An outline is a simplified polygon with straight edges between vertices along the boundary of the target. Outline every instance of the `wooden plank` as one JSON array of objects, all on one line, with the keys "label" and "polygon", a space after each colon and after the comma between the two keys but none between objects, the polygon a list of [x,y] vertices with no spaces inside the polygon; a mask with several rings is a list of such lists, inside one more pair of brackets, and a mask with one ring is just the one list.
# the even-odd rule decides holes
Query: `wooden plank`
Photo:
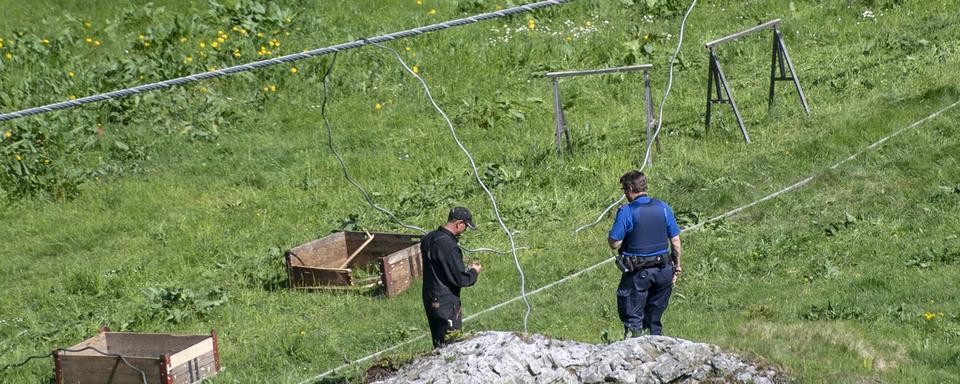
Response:
[{"label": "wooden plank", "polygon": [[[62,356],[63,384],[142,384],[142,378],[140,373],[126,365],[120,358],[100,355],[96,356],[72,355],[74,356]],[[159,359],[127,357],[128,362],[139,369],[143,370],[149,383],[160,383]]]},{"label": "wooden plank", "polygon": [[207,338],[185,349],[180,350],[180,351],[170,355],[170,364],[173,366],[178,366],[201,355],[208,353],[212,353],[213,349],[213,340],[208,335]]},{"label": "wooden plank", "polygon": [[423,268],[421,255],[419,245],[414,245],[392,254],[381,259],[382,267],[384,271],[383,280],[383,284],[385,287],[385,293],[387,297],[394,297],[407,290],[414,280],[421,277]]},{"label": "wooden plank", "polygon": [[705,48],[712,48],[717,45],[727,42],[732,41],[745,36],[749,35],[770,27],[776,27],[780,23],[781,19],[778,18],[750,28],[744,30],[725,37],[720,38],[709,42],[705,44]]},{"label": "wooden plank", "polygon": [[345,243],[346,235],[342,232],[338,232],[320,239],[290,249],[287,253],[292,266],[335,267],[339,266],[342,262],[349,254]]},{"label": "wooden plank", "polygon": [[146,357],[151,357],[155,358],[164,355],[171,355],[190,347],[209,338],[209,335],[190,335],[147,333],[106,332],[107,352],[120,354],[125,356]]},{"label": "wooden plank", "polygon": [[352,282],[351,270],[347,269],[313,268],[309,267],[291,267],[291,276],[290,283],[292,288],[313,287],[331,285],[350,285]]},{"label": "wooden plank", "polygon": [[340,266],[340,268],[347,268],[351,261],[371,243],[375,239],[375,235],[366,232],[367,238],[361,245],[351,252],[347,258]]},{"label": "wooden plank", "polygon": [[185,361],[180,365],[172,367],[170,371],[170,376],[174,384],[189,384],[198,382],[216,375],[218,372],[216,368],[216,359],[211,350],[210,352],[197,356],[193,359]]}]

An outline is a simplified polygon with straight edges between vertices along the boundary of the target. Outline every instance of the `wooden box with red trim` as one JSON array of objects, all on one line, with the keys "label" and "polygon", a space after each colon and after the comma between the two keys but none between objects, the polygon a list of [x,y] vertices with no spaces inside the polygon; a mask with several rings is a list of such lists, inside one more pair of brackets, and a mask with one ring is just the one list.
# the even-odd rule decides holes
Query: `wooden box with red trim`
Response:
[{"label": "wooden box with red trim", "polygon": [[187,384],[199,382],[217,374],[221,369],[216,332],[212,330],[209,335],[194,335],[112,332],[104,327],[99,334],[65,350],[58,350],[54,355],[57,384],[143,384],[145,379],[148,384]]},{"label": "wooden box with red trim", "polygon": [[413,280],[422,277],[422,263],[419,245],[419,236],[391,233],[370,233],[349,231],[335,233],[317,240],[290,249],[285,255],[290,287],[297,289],[359,289],[380,286],[387,297],[393,297],[408,289]]}]

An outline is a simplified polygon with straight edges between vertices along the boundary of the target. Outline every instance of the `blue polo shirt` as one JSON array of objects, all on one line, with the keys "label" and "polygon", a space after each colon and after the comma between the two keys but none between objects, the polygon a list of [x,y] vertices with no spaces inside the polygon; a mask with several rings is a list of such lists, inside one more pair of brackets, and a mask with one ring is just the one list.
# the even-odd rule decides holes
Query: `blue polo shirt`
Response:
[{"label": "blue polo shirt", "polygon": [[[625,239],[626,234],[633,230],[633,215],[631,211],[631,206],[642,204],[649,204],[652,199],[648,196],[641,196],[632,202],[619,208],[613,226],[609,232],[609,238],[615,241],[621,241]],[[666,221],[668,237],[671,238],[679,235],[680,230],[677,224],[671,207],[667,204],[657,199],[654,204],[662,208]],[[636,254],[624,253],[628,256],[652,256],[662,254],[670,249],[655,252],[648,254]]]}]

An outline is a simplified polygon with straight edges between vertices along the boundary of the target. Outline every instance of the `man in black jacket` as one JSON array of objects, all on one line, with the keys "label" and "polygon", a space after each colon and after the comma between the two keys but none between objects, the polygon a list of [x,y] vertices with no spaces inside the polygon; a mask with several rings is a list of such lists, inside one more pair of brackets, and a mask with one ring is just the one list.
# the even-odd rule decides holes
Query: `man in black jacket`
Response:
[{"label": "man in black jacket", "polygon": [[441,347],[447,342],[447,334],[451,331],[460,330],[462,326],[460,293],[462,288],[474,285],[482,268],[479,263],[473,262],[466,269],[464,266],[462,252],[458,245],[458,236],[468,229],[476,229],[470,211],[463,207],[454,207],[449,213],[447,222],[422,238],[420,246],[423,264],[423,285],[422,298],[431,332],[434,349]]}]

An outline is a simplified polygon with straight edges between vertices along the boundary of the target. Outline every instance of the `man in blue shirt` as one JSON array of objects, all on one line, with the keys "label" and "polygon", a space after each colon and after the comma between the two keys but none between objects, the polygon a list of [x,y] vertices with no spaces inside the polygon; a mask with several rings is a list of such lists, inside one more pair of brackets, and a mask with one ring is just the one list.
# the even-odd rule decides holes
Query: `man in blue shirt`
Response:
[{"label": "man in blue shirt", "polygon": [[618,314],[625,327],[625,336],[638,336],[647,328],[651,335],[662,335],[661,317],[667,307],[673,284],[682,272],[680,259],[682,251],[679,235],[680,231],[671,208],[664,202],[650,198],[647,194],[647,180],[642,172],[634,170],[626,173],[619,180],[629,203],[620,207],[614,224],[609,233],[609,246],[618,250],[617,263],[623,273],[617,292]]}]

